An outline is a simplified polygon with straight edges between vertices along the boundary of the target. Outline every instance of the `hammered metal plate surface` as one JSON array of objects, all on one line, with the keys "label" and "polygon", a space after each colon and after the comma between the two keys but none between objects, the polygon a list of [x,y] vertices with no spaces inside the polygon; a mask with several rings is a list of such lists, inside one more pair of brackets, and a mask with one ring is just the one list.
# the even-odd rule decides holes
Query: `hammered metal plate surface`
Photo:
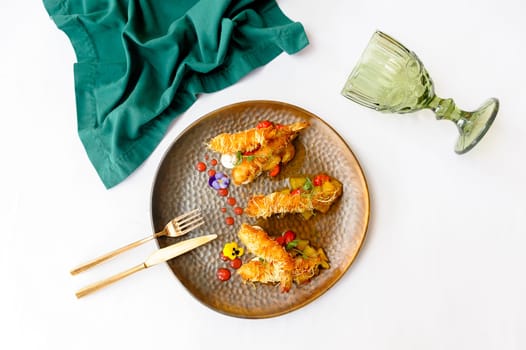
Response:
[{"label": "hammered metal plate surface", "polygon": [[[197,300],[217,311],[231,316],[247,318],[263,318],[277,316],[298,309],[317,298],[337,282],[348,269],[357,255],[365,239],[369,218],[369,195],[366,180],[357,159],[345,141],[325,121],[305,110],[286,103],[271,101],[248,101],[227,106],[206,115],[187,128],[174,142],[165,155],[158,170],[152,192],[152,222],[156,232],[162,229],[167,222],[174,217],[195,208],[201,208],[207,224],[181,238],[162,237],[158,239],[159,246],[163,247],[181,240],[201,235],[215,233],[219,235],[216,240],[168,262],[170,268],[178,279]],[[286,179],[291,176],[312,175],[323,171],[343,182],[343,195],[331,208],[328,213],[316,215],[307,221],[296,215],[260,220],[234,214],[233,208],[209,186],[207,172],[196,171],[196,164],[200,161],[206,162],[210,170],[230,172],[219,164],[213,167],[210,163],[213,158],[219,159],[219,155],[207,150],[206,143],[219,133],[240,131],[251,128],[264,119],[285,124],[305,120],[310,122],[312,126],[301,132],[295,142],[297,152],[295,157],[275,179],[262,175],[252,184],[237,187],[231,184],[229,191],[240,207],[244,207],[251,195],[258,193],[268,193],[287,187]],[[294,230],[300,238],[309,239],[314,247],[323,247],[330,261],[331,268],[323,271],[308,284],[293,287],[288,293],[281,293],[276,285],[244,284],[231,268],[232,278],[226,282],[219,281],[216,277],[217,268],[229,266],[218,257],[224,244],[233,241],[240,242],[236,234],[242,222],[259,225],[272,235],[277,235],[286,230]],[[224,219],[231,215],[235,220],[234,225],[227,225]],[[251,256],[246,253],[242,258],[245,262]],[[227,213],[222,212],[220,208],[227,208]]]}]

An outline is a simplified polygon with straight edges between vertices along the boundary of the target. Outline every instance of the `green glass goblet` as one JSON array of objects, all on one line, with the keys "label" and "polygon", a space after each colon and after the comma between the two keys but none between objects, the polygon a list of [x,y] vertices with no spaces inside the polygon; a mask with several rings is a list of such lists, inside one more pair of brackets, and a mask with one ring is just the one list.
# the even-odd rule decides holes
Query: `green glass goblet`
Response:
[{"label": "green glass goblet", "polygon": [[342,91],[342,95],[357,103],[379,111],[394,113],[408,113],[427,108],[433,110],[437,119],[449,120],[455,123],[460,134],[454,150],[459,154],[465,153],[474,147],[487,132],[496,116],[499,105],[497,98],[491,98],[475,111],[469,112],[459,109],[451,98],[443,99],[435,95],[432,80],[421,62],[415,54],[391,37],[377,30],[370,40],[358,63],[349,76]]}]

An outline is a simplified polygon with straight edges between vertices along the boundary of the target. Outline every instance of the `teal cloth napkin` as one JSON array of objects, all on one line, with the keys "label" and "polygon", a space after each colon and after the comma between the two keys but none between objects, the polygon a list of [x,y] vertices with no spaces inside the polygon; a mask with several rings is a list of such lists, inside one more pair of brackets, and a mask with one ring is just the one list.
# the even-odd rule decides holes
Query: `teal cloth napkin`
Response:
[{"label": "teal cloth napkin", "polygon": [[212,93],[233,84],[252,70],[267,63],[284,51],[292,55],[309,44],[302,25],[285,16],[275,1],[235,0],[43,0],[45,8],[59,29],[68,36],[74,48],[77,60],[74,70],[78,133],[90,159],[106,188],[115,186],[131,174],[153,151],[163,137],[171,121],[190,107],[201,93]]}]

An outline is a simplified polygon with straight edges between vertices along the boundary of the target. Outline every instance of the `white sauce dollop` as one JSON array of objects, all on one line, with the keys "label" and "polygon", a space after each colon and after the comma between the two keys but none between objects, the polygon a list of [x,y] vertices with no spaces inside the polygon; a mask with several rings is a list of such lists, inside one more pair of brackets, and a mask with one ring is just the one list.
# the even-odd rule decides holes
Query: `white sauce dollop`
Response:
[{"label": "white sauce dollop", "polygon": [[238,160],[237,158],[237,154],[223,154],[220,159],[221,164],[226,168],[229,169],[233,169],[236,164]]}]

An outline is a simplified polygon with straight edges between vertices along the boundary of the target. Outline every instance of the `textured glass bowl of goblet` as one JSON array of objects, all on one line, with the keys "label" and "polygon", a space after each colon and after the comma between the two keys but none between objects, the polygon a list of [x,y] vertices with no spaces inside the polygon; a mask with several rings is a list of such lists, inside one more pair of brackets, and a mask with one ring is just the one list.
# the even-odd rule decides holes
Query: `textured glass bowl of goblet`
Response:
[{"label": "textured glass bowl of goblet", "polygon": [[432,80],[421,62],[416,55],[390,36],[377,30],[370,40],[358,63],[354,68],[346,82],[342,91],[342,95],[357,103],[382,112],[399,113],[409,113],[428,108],[433,110],[437,119],[449,120],[455,123],[460,134],[455,147],[455,152],[462,154],[473,148],[487,132],[496,116],[500,104],[496,98],[490,98],[478,109],[470,112],[459,109],[451,98],[443,99],[435,94]]}]

